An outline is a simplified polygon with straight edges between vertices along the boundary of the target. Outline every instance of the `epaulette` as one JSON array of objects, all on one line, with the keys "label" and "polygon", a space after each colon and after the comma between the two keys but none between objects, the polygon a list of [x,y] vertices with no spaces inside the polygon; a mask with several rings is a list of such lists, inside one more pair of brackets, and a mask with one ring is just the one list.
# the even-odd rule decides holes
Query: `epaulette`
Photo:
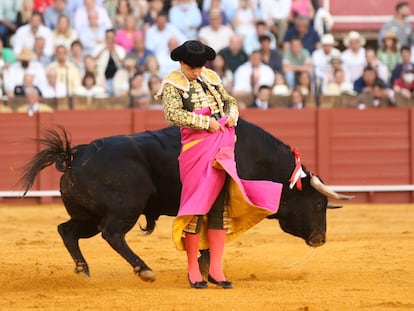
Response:
[{"label": "epaulette", "polygon": [[181,90],[185,92],[189,92],[190,84],[188,80],[182,72],[178,70],[176,70],[171,72],[166,76],[162,82],[161,86],[157,93],[154,97],[157,99],[161,99],[163,90],[165,84],[170,84],[177,88],[177,89]]},{"label": "epaulette", "polygon": [[202,68],[201,76],[203,80],[215,86],[219,85],[221,84],[221,80],[220,78],[215,71],[212,70],[205,67]]}]

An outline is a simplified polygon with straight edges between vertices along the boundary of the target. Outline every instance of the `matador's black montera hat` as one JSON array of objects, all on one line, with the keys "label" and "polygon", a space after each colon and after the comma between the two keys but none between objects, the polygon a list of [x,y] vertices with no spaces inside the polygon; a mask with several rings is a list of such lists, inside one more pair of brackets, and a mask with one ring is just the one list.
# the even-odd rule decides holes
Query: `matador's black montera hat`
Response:
[{"label": "matador's black montera hat", "polygon": [[214,60],[216,56],[216,52],[210,47],[196,40],[190,40],[185,42],[181,45],[174,49],[171,53],[171,59],[175,61],[182,61],[186,64],[192,67],[202,67],[209,60]]}]

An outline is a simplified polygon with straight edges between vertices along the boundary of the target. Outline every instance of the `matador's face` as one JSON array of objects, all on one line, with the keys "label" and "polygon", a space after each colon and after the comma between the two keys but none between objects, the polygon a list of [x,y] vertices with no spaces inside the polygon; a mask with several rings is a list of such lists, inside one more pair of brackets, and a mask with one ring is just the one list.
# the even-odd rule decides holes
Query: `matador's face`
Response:
[{"label": "matador's face", "polygon": [[181,68],[181,69],[184,74],[190,81],[197,80],[200,76],[202,68],[203,67],[192,67],[186,64],[182,61],[180,62]]}]

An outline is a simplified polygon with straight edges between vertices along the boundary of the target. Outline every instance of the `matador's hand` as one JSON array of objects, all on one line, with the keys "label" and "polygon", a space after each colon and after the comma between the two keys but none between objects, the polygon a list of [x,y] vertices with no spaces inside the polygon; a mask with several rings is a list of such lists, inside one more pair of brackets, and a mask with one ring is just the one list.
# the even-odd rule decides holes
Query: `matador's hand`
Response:
[{"label": "matador's hand", "polygon": [[228,116],[227,121],[226,119],[225,125],[229,127],[234,127],[235,125],[235,118],[234,120],[233,116]]},{"label": "matador's hand", "polygon": [[214,133],[212,132],[217,132],[215,131],[220,130],[224,132],[224,127],[214,118],[210,118],[209,126],[208,131]]}]

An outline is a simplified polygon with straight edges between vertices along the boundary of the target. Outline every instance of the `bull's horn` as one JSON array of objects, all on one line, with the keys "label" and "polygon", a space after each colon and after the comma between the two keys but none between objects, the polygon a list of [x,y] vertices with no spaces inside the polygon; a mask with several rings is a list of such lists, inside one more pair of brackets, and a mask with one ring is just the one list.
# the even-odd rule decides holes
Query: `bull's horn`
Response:
[{"label": "bull's horn", "polygon": [[317,176],[313,175],[310,180],[310,183],[312,187],[322,194],[327,196],[329,198],[341,200],[349,200],[353,198],[354,198],[354,196],[350,196],[338,193],[331,189],[327,186],[321,182],[321,181]]}]

